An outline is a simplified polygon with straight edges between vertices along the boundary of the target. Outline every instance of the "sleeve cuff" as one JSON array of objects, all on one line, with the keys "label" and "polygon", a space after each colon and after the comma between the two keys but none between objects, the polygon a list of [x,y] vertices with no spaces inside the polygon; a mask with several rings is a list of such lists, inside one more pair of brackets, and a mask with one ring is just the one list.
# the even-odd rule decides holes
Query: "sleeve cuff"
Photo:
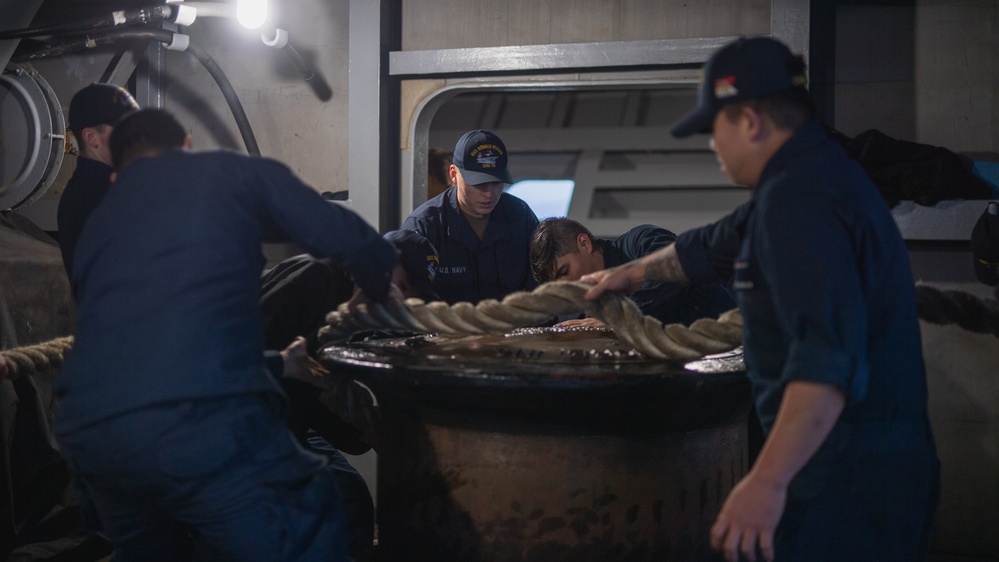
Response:
[{"label": "sleeve cuff", "polygon": [[391,281],[392,271],[399,259],[398,251],[388,242],[379,237],[375,242],[362,250],[359,255],[364,256],[365,261],[357,267],[353,268],[352,275],[355,282],[365,293],[368,297],[377,302],[386,299]]}]

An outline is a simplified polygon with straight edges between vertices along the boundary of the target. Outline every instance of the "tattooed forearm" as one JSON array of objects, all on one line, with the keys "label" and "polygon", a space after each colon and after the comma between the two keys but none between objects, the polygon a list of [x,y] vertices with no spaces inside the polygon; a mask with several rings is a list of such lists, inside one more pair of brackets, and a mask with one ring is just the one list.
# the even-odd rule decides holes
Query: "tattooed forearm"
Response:
[{"label": "tattooed forearm", "polygon": [[670,283],[687,283],[689,280],[683,270],[674,247],[675,246],[671,245],[663,251],[650,255],[651,261],[647,264],[646,275],[646,279],[650,281],[658,281]]}]

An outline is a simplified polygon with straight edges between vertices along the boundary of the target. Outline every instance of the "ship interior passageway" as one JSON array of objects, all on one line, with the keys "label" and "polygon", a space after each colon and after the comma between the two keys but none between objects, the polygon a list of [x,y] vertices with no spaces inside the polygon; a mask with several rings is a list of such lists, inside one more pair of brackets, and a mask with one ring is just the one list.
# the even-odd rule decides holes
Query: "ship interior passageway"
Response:
[{"label": "ship interior passageway", "polygon": [[[9,371],[0,378],[0,561],[112,561],[113,546],[104,533],[88,528],[86,491],[55,432],[60,377],[83,327],[112,311],[138,315],[149,306],[81,308],[81,289],[62,251],[78,236],[59,226],[74,175],[93,161],[82,128],[110,136],[111,123],[73,128],[72,98],[93,82],[117,87],[142,108],[168,111],[191,140],[191,154],[220,152],[253,162],[275,160],[282,165],[250,180],[266,184],[272,174],[290,174],[316,193],[276,195],[260,207],[292,205],[299,212],[272,236],[238,246],[261,269],[260,296],[277,295],[264,321],[311,321],[307,354],[264,355],[272,371],[293,364],[298,382],[278,381],[299,444],[335,467],[339,492],[316,500],[347,507],[351,555],[357,562],[547,560],[720,560],[708,532],[733,489],[752,468],[765,441],[744,348],[747,308],[737,309],[739,279],[720,282],[732,306],[693,322],[656,319],[625,297],[586,302],[580,284],[556,282],[447,305],[440,280],[455,272],[453,247],[425,249],[431,234],[398,234],[449,185],[462,134],[481,129],[501,140],[506,194],[522,199],[538,218],[570,217],[621,253],[642,233],[677,235],[721,220],[754,202],[755,190],[732,184],[707,133],[676,138],[670,128],[701,102],[709,57],[738,36],[771,37],[804,56],[809,91],[825,136],[865,173],[885,204],[911,269],[927,392],[927,411],[940,465],[939,501],[926,554],[930,562],[999,562],[999,341],[999,36],[999,8],[994,1],[725,0],[699,4],[677,0],[508,2],[416,0],[0,0],[0,352]],[[117,340],[144,342],[121,356],[172,357],[149,369],[165,373],[169,362],[188,365],[235,327],[226,322],[181,353],[163,351],[205,325],[209,312],[229,306],[250,281],[191,312],[187,323],[169,324],[171,312],[222,275],[221,269],[155,304],[159,332],[115,325]],[[387,240],[401,257],[406,276],[431,272],[417,303],[337,309],[384,259]],[[236,223],[243,209],[202,224],[190,220],[199,210],[193,196],[107,217],[107,224],[153,225],[182,234]],[[355,235],[376,238],[357,260],[304,257],[305,248],[323,248],[325,233],[293,239],[316,216],[307,201],[356,224],[337,241],[348,250]],[[148,276],[166,285],[221,259],[231,229],[216,234],[180,273]],[[468,231],[467,262],[490,238],[458,202],[458,185],[448,192]],[[160,379],[138,392],[105,386],[93,403],[127,403],[151,389],[177,390]],[[531,264],[506,248],[485,266],[499,280]],[[241,172],[200,175],[177,192],[214,176],[211,198]],[[249,3],[270,8],[259,27],[242,23]],[[555,328],[557,321],[601,317],[598,328]],[[151,262],[134,251],[104,271]],[[212,545],[194,540],[195,558],[215,559]],[[813,270],[800,279],[799,294],[822,281]],[[329,286],[295,286],[319,270]],[[165,238],[149,237],[149,247],[173,248]],[[108,181],[111,162],[94,172]],[[123,242],[108,232],[109,247]]]}]

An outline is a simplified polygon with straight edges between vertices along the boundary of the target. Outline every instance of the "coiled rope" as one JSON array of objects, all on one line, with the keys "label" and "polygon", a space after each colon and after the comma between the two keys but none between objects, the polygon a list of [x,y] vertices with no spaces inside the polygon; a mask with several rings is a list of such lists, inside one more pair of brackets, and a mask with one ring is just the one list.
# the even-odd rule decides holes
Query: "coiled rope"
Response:
[{"label": "coiled rope", "polygon": [[[696,321],[688,328],[678,324],[665,325],[650,317],[643,316],[632,300],[616,295],[606,294],[596,301],[585,301],[582,297],[590,285],[578,282],[552,282],[540,286],[532,292],[513,293],[501,301],[487,300],[475,305],[460,302],[452,306],[442,302],[425,303],[418,299],[409,299],[404,303],[393,302],[360,308],[351,314],[344,305],[327,315],[327,325],[320,329],[320,339],[327,341],[336,335],[363,329],[391,329],[450,335],[461,335],[508,331],[519,327],[538,326],[560,315],[584,312],[607,323],[623,340],[653,357],[690,360],[712,353],[721,353],[741,344],[742,320],[737,310],[727,312],[715,320],[705,318]],[[930,323],[943,325],[953,323],[968,331],[999,336],[999,301],[981,299],[964,292],[939,289],[919,283],[916,287],[918,318]],[[61,366],[65,354],[73,345],[73,336],[67,336],[34,345],[1,350],[11,380]]]}]

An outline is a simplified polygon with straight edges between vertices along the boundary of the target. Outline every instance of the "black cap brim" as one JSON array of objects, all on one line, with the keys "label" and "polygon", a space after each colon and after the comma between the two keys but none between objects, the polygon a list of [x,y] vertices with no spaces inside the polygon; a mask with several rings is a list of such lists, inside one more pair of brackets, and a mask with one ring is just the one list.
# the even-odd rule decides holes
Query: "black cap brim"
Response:
[{"label": "black cap brim", "polygon": [[670,129],[671,134],[677,138],[684,138],[699,133],[704,134],[711,133],[713,129],[713,124],[718,111],[717,108],[704,105],[698,105],[695,109],[676,122]]},{"label": "black cap brim", "polygon": [[991,286],[996,286],[999,282],[999,275],[996,266],[986,264],[976,259],[974,263],[974,269],[976,276],[981,283]]},{"label": "black cap brim", "polygon": [[465,183],[469,185],[477,185],[485,183],[495,182],[499,181],[508,184],[513,183],[512,177],[509,171],[505,169],[494,174],[465,170],[461,170],[462,177]]}]

